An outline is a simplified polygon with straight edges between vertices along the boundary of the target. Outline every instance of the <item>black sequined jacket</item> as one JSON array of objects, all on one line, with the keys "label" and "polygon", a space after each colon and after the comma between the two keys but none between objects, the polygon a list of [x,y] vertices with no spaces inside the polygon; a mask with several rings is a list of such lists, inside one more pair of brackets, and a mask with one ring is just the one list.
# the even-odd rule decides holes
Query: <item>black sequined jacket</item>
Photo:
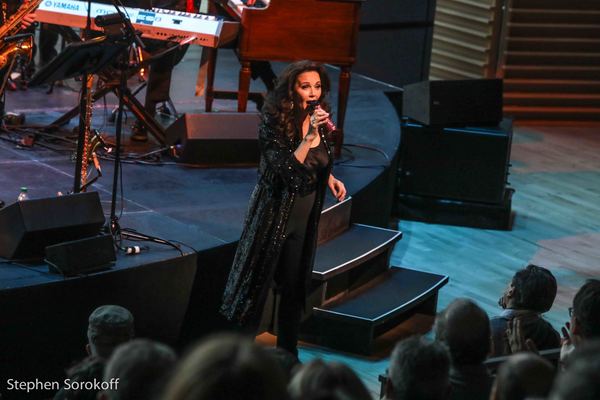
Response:
[{"label": "black sequined jacket", "polygon": [[[305,166],[296,159],[294,152],[300,144],[300,139],[292,139],[263,121],[259,129],[259,142],[261,157],[258,172],[258,182],[251,196],[244,226],[224,293],[220,312],[229,320],[243,326],[255,324],[261,315],[278,262],[285,236],[286,225],[297,195],[309,191],[310,175]],[[329,164],[320,174],[317,181],[315,202],[309,218],[301,264],[305,273],[305,280],[298,283],[306,293],[311,276],[317,240],[317,229],[328,179],[332,165],[331,152],[323,135],[321,137],[329,155]]]}]

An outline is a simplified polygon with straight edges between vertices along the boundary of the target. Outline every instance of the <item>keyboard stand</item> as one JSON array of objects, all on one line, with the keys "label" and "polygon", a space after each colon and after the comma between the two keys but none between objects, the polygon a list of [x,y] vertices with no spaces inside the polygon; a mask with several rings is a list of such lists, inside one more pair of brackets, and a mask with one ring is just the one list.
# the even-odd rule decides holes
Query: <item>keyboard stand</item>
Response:
[{"label": "keyboard stand", "polygon": [[[122,93],[124,105],[129,111],[133,113],[138,120],[146,129],[161,145],[165,145],[166,141],[165,129],[159,124],[153,116],[151,116],[141,103],[128,88]],[[113,81],[105,81],[105,86],[95,91],[92,96],[92,104],[112,91],[118,98],[119,94],[119,81],[111,80]],[[61,126],[66,124],[73,118],[79,114],[79,107],[73,107],[73,108],[51,123],[51,125],[56,125]]]},{"label": "keyboard stand", "polygon": [[[152,115],[148,112],[140,101],[135,96],[128,87],[122,94],[123,98],[124,106],[134,114],[137,119],[148,132],[162,145],[166,145],[166,137],[165,130]],[[98,75],[100,79],[104,82],[104,86],[96,90],[92,95],[92,104],[112,91],[118,98],[120,95],[120,86],[118,77],[115,77],[119,71],[115,71],[115,73],[104,72]],[[130,70],[128,74],[128,78],[136,74],[141,68],[146,68],[155,60],[180,47],[181,46],[173,46],[167,50],[144,60],[144,62],[135,68]],[[62,126],[66,124],[73,118],[79,114],[79,107],[74,107],[53,122],[52,125]]]}]

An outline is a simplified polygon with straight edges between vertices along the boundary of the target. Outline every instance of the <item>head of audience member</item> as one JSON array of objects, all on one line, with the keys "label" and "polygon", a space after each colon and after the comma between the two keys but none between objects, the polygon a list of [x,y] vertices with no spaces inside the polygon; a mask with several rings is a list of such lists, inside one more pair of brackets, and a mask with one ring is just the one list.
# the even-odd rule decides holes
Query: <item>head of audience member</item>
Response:
[{"label": "head of audience member", "polygon": [[146,400],[156,398],[163,388],[167,377],[176,363],[176,353],[169,347],[160,343],[145,339],[135,339],[117,347],[108,361],[104,373],[104,382],[114,382],[115,384],[101,393],[100,400]]},{"label": "head of audience member", "polygon": [[227,400],[231,399],[246,400],[278,400],[287,398],[285,375],[275,360],[267,354],[265,350],[248,338],[240,335],[230,334],[222,334],[209,338],[202,342],[188,354],[176,368],[166,388],[163,399],[168,400]]},{"label": "head of audience member", "polygon": [[266,353],[276,361],[281,368],[284,373],[287,382],[289,382],[294,373],[295,369],[301,365],[299,362],[298,358],[288,351],[280,347],[266,347],[264,349]]},{"label": "head of audience member", "polygon": [[443,311],[436,318],[434,329],[436,340],[445,343],[448,347],[452,365],[456,366],[471,365],[477,365],[483,363],[490,351],[490,324],[489,319],[485,311],[472,301],[467,299],[456,299]]},{"label": "head of audience member", "polygon": [[449,370],[450,361],[446,347],[437,342],[430,342],[419,336],[413,336],[398,343],[392,352],[388,372],[388,380],[386,386],[386,399],[391,400],[436,400],[447,399],[450,393]]},{"label": "head of audience member", "polygon": [[86,347],[88,354],[104,359],[108,359],[115,348],[119,345],[130,340],[134,337],[134,320],[130,311],[123,307],[118,305],[104,305],[95,309],[89,317],[87,333],[88,343]]},{"label": "head of audience member", "polygon": [[557,293],[557,283],[555,278],[550,271],[545,268],[531,264],[521,270],[516,272],[503,295],[499,300],[499,305],[503,308],[509,309],[528,310],[536,311],[543,314],[551,308]]},{"label": "head of audience member", "polygon": [[548,361],[533,353],[529,352],[522,352],[510,356],[500,367],[498,371],[491,395],[490,400],[523,400],[529,398],[546,398],[551,389],[555,374],[555,369]]},{"label": "head of audience member", "polygon": [[600,340],[596,339],[583,343],[575,349],[568,359],[566,366],[566,370],[559,375],[555,381],[549,399],[552,400],[595,400],[600,399]]},{"label": "head of audience member", "polygon": [[352,369],[344,364],[337,362],[325,362],[318,359],[310,362],[302,366],[295,374],[288,386],[288,392],[292,400],[319,399],[336,399],[369,400],[372,398],[364,384]]},{"label": "head of audience member", "polygon": [[573,306],[571,316],[571,329],[572,333],[586,340],[593,338],[600,338],[600,280],[594,279],[590,279],[582,286],[576,294],[573,301]]}]

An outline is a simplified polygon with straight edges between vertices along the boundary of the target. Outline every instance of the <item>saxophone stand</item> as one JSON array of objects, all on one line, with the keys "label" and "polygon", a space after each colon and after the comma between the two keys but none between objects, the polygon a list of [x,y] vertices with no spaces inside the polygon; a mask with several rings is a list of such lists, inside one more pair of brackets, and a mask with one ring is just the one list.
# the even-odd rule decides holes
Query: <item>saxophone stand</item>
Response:
[{"label": "saxophone stand", "polygon": [[81,191],[81,170],[84,160],[84,150],[85,135],[91,121],[86,121],[86,112],[92,105],[87,103],[87,92],[86,83],[89,75],[98,73],[109,64],[128,47],[130,42],[123,40],[116,40],[107,36],[70,44],[48,64],[34,75],[29,83],[30,86],[35,86],[56,81],[69,79],[78,76],[82,76],[82,89],[79,108],[80,112],[78,143],[76,162],[75,178],[73,192],[77,193]]}]

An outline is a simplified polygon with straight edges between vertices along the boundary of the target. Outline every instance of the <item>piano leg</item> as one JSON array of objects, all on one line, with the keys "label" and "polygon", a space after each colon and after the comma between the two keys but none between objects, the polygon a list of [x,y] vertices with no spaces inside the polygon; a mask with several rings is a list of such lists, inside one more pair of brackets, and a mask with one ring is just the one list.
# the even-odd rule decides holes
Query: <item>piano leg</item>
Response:
[{"label": "piano leg", "polygon": [[241,61],[241,67],[239,75],[238,100],[238,112],[246,112],[250,84],[251,74],[251,63],[248,61]]},{"label": "piano leg", "polygon": [[344,123],[347,104],[349,94],[351,73],[350,72],[350,67],[346,66],[341,68],[339,81],[338,102],[338,114],[337,123],[338,131],[334,138],[334,158],[340,158],[343,144],[344,128]]},{"label": "piano leg", "polygon": [[214,80],[216,68],[217,53],[217,49],[206,47],[202,49],[202,59],[201,64],[206,59],[207,71],[207,75],[206,77],[207,81],[205,95],[205,112],[212,112],[212,106],[214,98]]}]

